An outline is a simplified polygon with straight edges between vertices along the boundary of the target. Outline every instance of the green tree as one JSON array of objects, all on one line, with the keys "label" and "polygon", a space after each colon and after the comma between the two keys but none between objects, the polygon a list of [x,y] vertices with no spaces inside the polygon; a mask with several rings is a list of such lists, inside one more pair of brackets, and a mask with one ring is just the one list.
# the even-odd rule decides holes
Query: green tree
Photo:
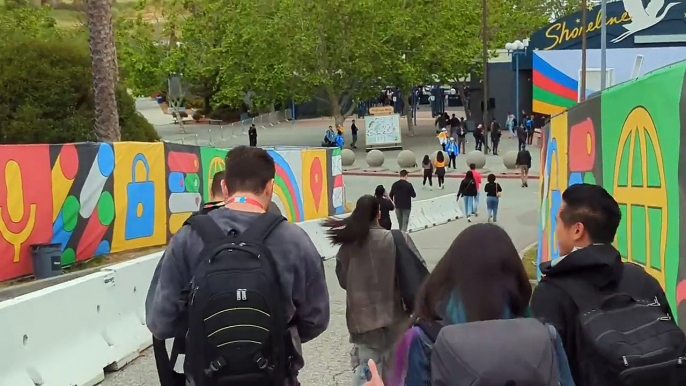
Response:
[{"label": "green tree", "polygon": [[[95,121],[95,105],[91,79],[91,64],[87,45],[84,39],[65,39],[53,36],[48,38],[24,37],[14,35],[12,39],[0,39],[0,51],[14,53],[10,55],[0,55],[0,84],[3,88],[0,99],[0,143],[58,143],[96,140],[93,128]],[[123,140],[150,141],[160,140],[153,126],[135,111],[134,99],[126,93],[125,87],[119,85],[114,92],[119,101],[118,108],[119,123]]]}]

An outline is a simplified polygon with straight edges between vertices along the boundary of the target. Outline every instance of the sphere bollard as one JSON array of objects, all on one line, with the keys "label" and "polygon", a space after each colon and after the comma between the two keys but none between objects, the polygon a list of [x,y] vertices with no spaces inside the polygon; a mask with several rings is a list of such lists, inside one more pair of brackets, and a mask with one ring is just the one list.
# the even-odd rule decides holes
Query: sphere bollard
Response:
[{"label": "sphere bollard", "polygon": [[476,150],[469,152],[465,158],[466,163],[467,165],[474,164],[475,164],[476,168],[477,169],[481,169],[485,166],[486,162],[486,158],[484,153],[480,151]]},{"label": "sphere bollard", "polygon": [[503,162],[506,169],[516,169],[516,160],[518,152],[515,150],[508,150],[503,157]]},{"label": "sphere bollard", "polygon": [[398,164],[401,169],[405,169],[414,168],[417,163],[416,156],[412,151],[408,150],[403,150],[398,154],[397,159]]},{"label": "sphere bollard", "polygon": [[342,149],[341,154],[341,160],[342,166],[351,166],[354,164],[355,160],[355,155],[353,151],[349,149]]},{"label": "sphere bollard", "polygon": [[380,167],[384,164],[385,158],[384,154],[380,150],[376,149],[369,151],[366,156],[366,161],[369,167]]}]

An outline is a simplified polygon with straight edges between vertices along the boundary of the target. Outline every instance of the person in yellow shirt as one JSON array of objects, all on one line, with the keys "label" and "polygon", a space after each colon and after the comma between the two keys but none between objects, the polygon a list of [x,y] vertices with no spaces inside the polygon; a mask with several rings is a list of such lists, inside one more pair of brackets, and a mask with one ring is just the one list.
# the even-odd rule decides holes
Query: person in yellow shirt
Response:
[{"label": "person in yellow shirt", "polygon": [[437,136],[439,143],[440,144],[443,151],[445,151],[445,147],[447,143],[448,139],[447,133],[447,129],[443,127]]},{"label": "person in yellow shirt", "polygon": [[445,179],[444,181],[446,171],[445,168],[445,157],[442,151],[438,151],[434,162],[435,172],[438,182],[438,189],[444,189],[444,185]]}]

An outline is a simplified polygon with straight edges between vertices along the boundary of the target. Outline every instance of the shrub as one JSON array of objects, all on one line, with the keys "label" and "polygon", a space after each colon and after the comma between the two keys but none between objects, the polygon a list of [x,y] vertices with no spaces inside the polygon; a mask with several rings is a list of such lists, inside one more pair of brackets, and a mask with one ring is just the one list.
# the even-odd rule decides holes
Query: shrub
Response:
[{"label": "shrub", "polygon": [[[84,39],[63,39],[57,36],[29,37],[14,36],[0,43],[0,49],[3,53],[0,57],[0,85],[4,85],[0,97],[0,143],[56,143],[90,141],[96,140],[93,131],[95,120],[91,74],[91,65],[88,47]],[[134,99],[128,94],[122,85],[116,89],[122,140],[141,141],[159,141],[155,128],[136,111]]]},{"label": "shrub", "polygon": [[240,116],[241,112],[240,110],[227,105],[219,105],[209,114],[209,118],[215,120],[220,120],[223,122],[234,122],[240,120]]},{"label": "shrub", "polygon": [[193,115],[192,117],[196,122],[200,120],[201,118],[202,120],[203,115],[199,112],[196,111]]}]

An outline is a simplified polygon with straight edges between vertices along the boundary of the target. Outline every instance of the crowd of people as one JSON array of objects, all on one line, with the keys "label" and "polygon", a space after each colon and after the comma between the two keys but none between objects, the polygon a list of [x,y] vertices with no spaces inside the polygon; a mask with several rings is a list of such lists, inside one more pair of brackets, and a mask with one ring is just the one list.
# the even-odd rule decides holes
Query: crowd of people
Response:
[{"label": "crowd of people", "polygon": [[[351,355],[352,385],[423,386],[482,385],[677,386],[686,384],[686,338],[675,322],[674,315],[657,280],[633,263],[626,263],[612,245],[622,218],[618,202],[600,186],[587,184],[572,185],[563,193],[555,229],[560,258],[539,265],[543,278],[533,290],[514,242],[502,228],[490,222],[470,225],[456,236],[431,272],[406,229],[415,191],[404,170],[389,192],[379,185],[373,194],[360,197],[349,217],[325,219],[322,224],[331,243],[340,247],[336,256],[337,283],[346,293],[346,323],[353,349]],[[306,231],[273,212],[271,201],[274,187],[275,163],[262,148],[238,146],[226,153],[226,172],[214,176],[211,202],[190,217],[173,238],[156,268],[146,300],[146,323],[153,335],[161,386],[298,385],[298,373],[305,365],[301,345],[318,337],[329,327],[330,299],[321,257]],[[464,197],[466,216],[476,216],[481,176],[472,165],[460,185],[458,197]],[[502,188],[491,173],[483,187],[490,219],[495,223]],[[173,370],[177,354],[185,354],[183,375]],[[164,339],[175,338],[171,360],[164,346]],[[400,229],[392,230],[389,212],[395,210]]]}]

